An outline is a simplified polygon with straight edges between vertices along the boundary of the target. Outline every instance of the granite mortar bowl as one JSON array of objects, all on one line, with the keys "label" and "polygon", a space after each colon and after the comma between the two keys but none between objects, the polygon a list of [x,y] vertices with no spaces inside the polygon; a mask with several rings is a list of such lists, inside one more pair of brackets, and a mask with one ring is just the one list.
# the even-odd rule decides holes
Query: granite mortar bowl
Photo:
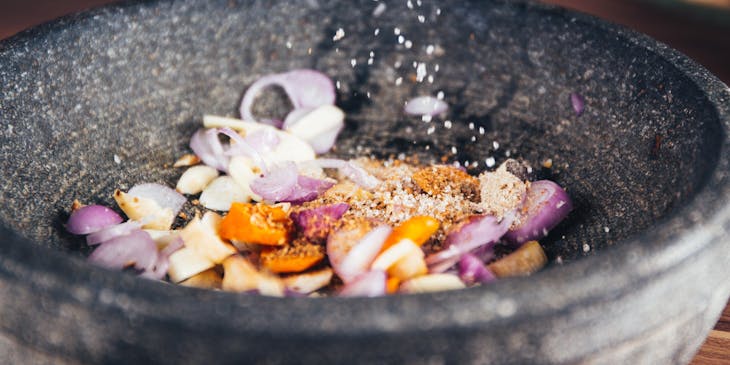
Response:
[{"label": "granite mortar bowl", "polygon": [[[647,37],[580,14],[532,3],[495,1],[392,4],[374,17],[375,2],[160,1],[125,3],[58,20],[0,43],[0,162],[3,180],[0,215],[0,349],[8,363],[362,363],[540,363],[549,364],[688,363],[719,315],[730,293],[730,204],[729,154],[730,90],[688,58]],[[303,67],[319,69],[339,82],[338,104],[349,113],[337,156],[410,154],[434,160],[456,148],[452,161],[504,160],[508,153],[537,165],[551,157],[554,168],[538,171],[568,188],[577,208],[544,242],[551,264],[533,277],[509,279],[487,286],[457,291],[366,299],[320,298],[271,298],[178,287],[92,267],[85,262],[82,241],[65,233],[62,225],[73,200],[110,204],[112,190],[142,182],[174,183],[180,171],[165,166],[187,151],[187,141],[205,113],[234,115],[243,89],[261,75]],[[436,119],[434,134],[427,133],[429,124],[402,115],[402,103],[412,96],[443,91],[450,106],[451,129]],[[568,99],[573,91],[586,97],[586,111],[577,117]],[[415,64],[424,63],[432,80],[417,81]],[[342,40],[333,39],[339,28],[345,31]],[[398,41],[398,30],[413,46]]]}]

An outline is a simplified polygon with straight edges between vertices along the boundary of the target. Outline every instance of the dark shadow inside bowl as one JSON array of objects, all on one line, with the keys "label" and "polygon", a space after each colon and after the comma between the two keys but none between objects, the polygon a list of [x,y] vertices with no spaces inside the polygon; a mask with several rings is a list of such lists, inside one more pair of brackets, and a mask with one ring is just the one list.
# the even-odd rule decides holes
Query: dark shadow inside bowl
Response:
[{"label": "dark shadow inside bowl", "polygon": [[[62,225],[73,200],[110,204],[113,190],[148,181],[173,185],[181,171],[169,165],[188,149],[189,136],[201,125],[202,114],[236,115],[242,90],[262,75],[299,68],[315,68],[332,77],[338,84],[338,103],[347,113],[347,125],[333,154],[342,156],[417,154],[424,160],[477,163],[474,173],[486,168],[486,159],[522,158],[530,162],[539,175],[560,182],[575,200],[576,210],[546,240],[549,256],[567,261],[591,254],[646,229],[669,215],[699,191],[715,167],[723,137],[717,114],[701,89],[667,61],[648,50],[579,22],[564,21],[560,12],[524,11],[524,4],[426,4],[416,9],[390,3],[382,15],[373,15],[374,7],[322,1],[314,5],[224,2],[133,4],[100,10],[93,15],[72,18],[20,35],[0,46],[1,121],[3,185],[0,218],[5,226],[42,245],[78,253],[84,245],[64,232]],[[429,122],[403,115],[403,103],[413,96],[442,92],[450,106],[448,113]],[[585,97],[585,111],[577,116],[570,103],[571,92]],[[544,159],[552,159],[552,169],[539,168]],[[332,39],[339,28],[346,33],[341,40]]]}]

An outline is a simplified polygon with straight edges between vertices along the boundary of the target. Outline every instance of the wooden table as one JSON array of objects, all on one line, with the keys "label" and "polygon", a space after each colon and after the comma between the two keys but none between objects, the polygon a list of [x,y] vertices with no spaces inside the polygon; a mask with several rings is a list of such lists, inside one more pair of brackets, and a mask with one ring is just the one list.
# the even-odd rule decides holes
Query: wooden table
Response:
[{"label": "wooden table", "polygon": [[[722,79],[725,83],[730,84],[730,23],[713,22],[687,13],[658,7],[650,3],[636,0],[542,0],[551,3],[582,11],[637,30],[647,34],[683,52],[702,64]],[[36,0],[32,1],[10,0],[0,2],[0,40],[26,28],[71,12],[111,2],[113,0]],[[720,319],[693,361],[691,365],[718,364],[730,364],[730,302]],[[715,0],[719,5],[727,0]]]}]

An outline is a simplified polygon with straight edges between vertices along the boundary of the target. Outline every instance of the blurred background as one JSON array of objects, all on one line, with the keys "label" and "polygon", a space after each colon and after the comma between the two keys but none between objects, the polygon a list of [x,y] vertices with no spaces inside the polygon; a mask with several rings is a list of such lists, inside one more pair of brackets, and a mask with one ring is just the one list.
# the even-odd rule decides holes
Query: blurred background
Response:
[{"label": "blurred background", "polygon": [[[599,17],[628,27],[649,35],[679,50],[702,64],[725,82],[730,84],[730,0],[541,0],[544,2],[558,5],[595,15]],[[114,2],[109,0],[0,0],[0,40],[29,27],[72,12]]]},{"label": "blurred background", "polygon": [[[542,0],[542,2],[558,5],[594,15],[614,23],[620,24],[646,34],[682,52],[706,67],[726,83],[730,85],[730,0]],[[109,0],[0,0],[0,40],[30,27],[53,19],[66,14],[114,2]],[[692,363],[692,365],[715,364],[730,364],[730,304]]]}]

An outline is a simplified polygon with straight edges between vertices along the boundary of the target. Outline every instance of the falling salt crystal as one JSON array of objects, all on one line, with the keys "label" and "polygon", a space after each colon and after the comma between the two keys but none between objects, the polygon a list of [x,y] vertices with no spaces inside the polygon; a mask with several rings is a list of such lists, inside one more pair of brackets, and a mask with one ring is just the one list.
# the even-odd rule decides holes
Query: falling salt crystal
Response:
[{"label": "falling salt crystal", "polygon": [[354,68],[357,64],[357,60],[353,58],[350,62],[352,67]]},{"label": "falling salt crystal", "polygon": [[371,58],[373,58],[375,55],[374,51],[370,51],[369,56]]},{"label": "falling salt crystal", "polygon": [[412,47],[412,41],[408,40],[406,40],[404,44],[407,49],[413,48]]},{"label": "falling salt crystal", "polygon": [[437,99],[442,100],[443,100],[445,95],[443,91],[439,91],[437,94]]},{"label": "falling salt crystal", "polygon": [[374,31],[374,35],[376,36],[380,33],[380,29],[378,28],[377,27]]},{"label": "falling salt crystal", "polygon": [[401,84],[403,80],[403,78],[402,77],[398,77],[395,81],[396,86],[397,85],[401,85]]},{"label": "falling salt crystal", "polygon": [[491,157],[487,157],[489,158],[485,159],[485,163],[487,167],[493,167],[496,163],[496,162],[495,158]]},{"label": "falling salt crystal", "polygon": [[410,9],[413,9],[413,4],[411,0],[408,0],[406,4],[408,5],[406,6]]},{"label": "falling salt crystal", "polygon": [[417,0],[416,3],[419,8],[422,4],[422,1],[421,0]]},{"label": "falling salt crystal", "polygon": [[373,58],[369,58],[367,62],[368,65],[372,65],[374,61],[374,60]]},{"label": "falling salt crystal", "polygon": [[421,15],[417,15],[419,16],[417,17],[419,22],[422,23],[426,22],[425,21],[425,16]]},{"label": "falling salt crystal", "polygon": [[394,30],[394,34],[396,35],[400,35],[401,31],[398,27],[395,27]]},{"label": "falling salt crystal", "polygon": [[386,11],[387,7],[385,3],[379,3],[373,11],[372,15],[375,17],[377,17],[381,15]]},{"label": "falling salt crystal", "polygon": [[336,32],[333,38],[332,37],[333,41],[338,41],[345,37],[345,31],[341,28],[339,28]]},{"label": "falling salt crystal", "polygon": [[609,227],[605,226],[604,228],[604,232],[607,233],[609,233],[610,229]]},{"label": "falling salt crystal", "polygon": [[121,162],[121,157],[116,154],[114,154],[113,157],[114,161],[116,164],[120,164]]},{"label": "falling salt crystal", "polygon": [[366,93],[367,98],[370,99],[371,97],[371,95],[369,91]]},{"label": "falling salt crystal", "polygon": [[436,64],[434,67],[434,72],[439,72],[440,67],[439,64]]},{"label": "falling salt crystal", "polygon": [[403,44],[405,40],[405,37],[401,35],[399,35],[398,38],[398,42],[399,44]]},{"label": "falling salt crystal", "polygon": [[424,115],[421,117],[422,121],[427,123],[432,121],[432,116],[430,115]]},{"label": "falling salt crystal", "polygon": [[448,129],[450,129],[452,126],[452,122],[448,120],[444,121],[444,127]]},{"label": "falling salt crystal", "polygon": [[426,151],[430,150],[430,145],[426,145],[425,148]]},{"label": "falling salt crystal", "polygon": [[432,126],[427,129],[427,135],[430,135],[434,133],[435,132],[435,128],[436,127]]},{"label": "falling salt crystal", "polygon": [[418,82],[422,82],[425,77],[426,77],[427,73],[426,64],[424,63],[419,63],[416,70],[416,78]]},{"label": "falling salt crystal", "polygon": [[399,68],[400,68],[402,64],[401,61],[396,61],[394,64],[394,68],[398,69]]},{"label": "falling salt crystal", "polygon": [[475,126],[476,125],[472,122],[471,121],[468,125],[468,127],[470,130],[474,130]]},{"label": "falling salt crystal", "polygon": [[436,15],[440,15],[441,14],[441,10],[442,9],[438,8],[436,10]]},{"label": "falling salt crystal", "polygon": [[[533,170],[531,166],[528,166],[526,169],[527,173],[530,174],[534,171]],[[507,152],[509,152],[508,150]]]},{"label": "falling salt crystal", "polygon": [[286,43],[286,47],[289,49],[293,48],[292,47],[292,43],[288,41]]},{"label": "falling salt crystal", "polygon": [[475,142],[477,138],[475,137],[477,136],[471,136],[471,141],[474,142]]},{"label": "falling salt crystal", "polygon": [[[510,157],[511,153],[511,151],[507,150],[506,152],[505,150],[505,155],[506,157]],[[532,171],[527,171],[530,172]],[[529,170],[531,170],[530,168]]]},{"label": "falling salt crystal", "polygon": [[336,87],[339,91],[341,85],[340,82],[341,81],[336,81]]},{"label": "falling salt crystal", "polygon": [[405,153],[399,153],[397,157],[398,159],[399,160],[404,161],[406,157]]},{"label": "falling salt crystal", "polygon": [[485,134],[485,130],[484,128],[480,126],[479,129],[479,134],[483,135]]},{"label": "falling salt crystal", "polygon": [[429,83],[433,83],[434,82],[434,78],[433,75],[429,75],[427,79]]},{"label": "falling salt crystal", "polygon": [[452,146],[451,149],[452,154],[457,154],[457,148],[454,146]]},{"label": "falling salt crystal", "polygon": [[428,45],[426,48],[426,52],[429,56],[430,55],[434,52],[434,48],[436,48],[432,45]]},{"label": "falling salt crystal", "polygon": [[494,150],[498,150],[500,146],[500,145],[497,141],[493,141],[492,145],[493,145]]},{"label": "falling salt crystal", "polygon": [[591,247],[587,244],[583,244],[583,248],[582,246],[583,252],[587,252],[586,253],[590,251]]}]

